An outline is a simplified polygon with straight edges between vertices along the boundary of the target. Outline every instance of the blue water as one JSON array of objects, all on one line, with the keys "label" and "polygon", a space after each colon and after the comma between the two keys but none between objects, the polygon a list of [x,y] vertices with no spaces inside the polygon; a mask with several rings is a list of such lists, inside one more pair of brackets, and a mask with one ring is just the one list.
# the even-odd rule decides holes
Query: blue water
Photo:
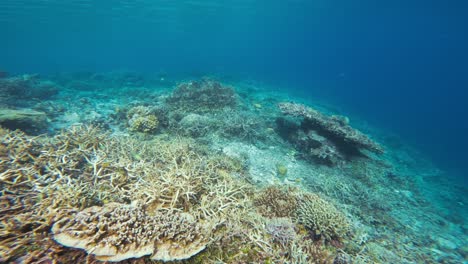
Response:
[{"label": "blue water", "polygon": [[47,0],[1,0],[0,5],[0,69],[12,73],[45,73],[83,71],[106,71],[124,69],[141,72],[163,72],[169,75],[212,74],[253,79],[290,89],[292,93],[329,102],[338,106],[346,113],[358,116],[373,125],[398,135],[409,144],[417,146],[422,152],[463,182],[467,182],[468,168],[467,162],[468,136],[467,108],[468,87],[468,2],[459,0],[443,1],[368,1],[305,0],[275,1],[271,0],[201,1],[140,0],[136,1]]}]

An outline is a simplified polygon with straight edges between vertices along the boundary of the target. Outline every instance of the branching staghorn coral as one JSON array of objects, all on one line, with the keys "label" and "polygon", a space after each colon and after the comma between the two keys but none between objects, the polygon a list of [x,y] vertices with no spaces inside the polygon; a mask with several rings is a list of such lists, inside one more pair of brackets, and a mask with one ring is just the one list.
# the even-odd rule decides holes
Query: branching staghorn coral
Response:
[{"label": "branching staghorn coral", "polygon": [[[2,189],[7,193],[10,187],[14,203],[2,195],[2,209],[9,213],[1,217],[5,226],[2,242],[11,242],[2,255],[2,259],[22,257],[19,248],[32,242],[33,238],[18,239],[18,235],[24,237],[22,226],[32,224],[27,222],[34,218],[22,217],[19,225],[13,221],[20,214],[36,215],[40,222],[40,227],[46,228],[60,219],[68,219],[78,210],[115,202],[141,201],[146,204],[147,209],[152,211],[161,210],[193,211],[196,221],[223,223],[233,210],[242,209],[247,200],[248,186],[232,178],[229,173],[238,170],[238,165],[229,158],[207,158],[189,141],[179,140],[165,141],[159,140],[143,143],[131,138],[113,138],[94,127],[74,127],[52,139],[42,138],[40,143],[19,132],[2,131],[2,142],[0,152],[2,159],[2,185],[9,185]],[[28,196],[28,204],[36,205],[24,208],[25,202],[19,199]],[[25,188],[23,197],[16,195],[24,184]],[[34,232],[27,232],[27,237],[34,237]],[[27,175],[18,174],[19,171],[26,171]],[[12,209],[17,207],[17,212]]]},{"label": "branching staghorn coral", "polygon": [[[112,172],[105,168],[103,158],[105,154],[102,149],[102,139],[108,135],[93,127],[73,127],[69,131],[64,132],[52,139],[44,137],[33,138],[27,136],[20,132],[1,131],[1,163],[0,184],[2,188],[1,205],[5,213],[0,217],[3,233],[0,238],[4,247],[1,258],[7,260],[13,258],[21,258],[23,248],[45,239],[43,232],[48,229],[53,222],[70,211],[78,208],[82,208],[101,203],[105,197],[101,197],[100,189],[111,189],[112,182],[105,181],[114,176]],[[115,192],[107,192],[115,197],[121,197]]]}]

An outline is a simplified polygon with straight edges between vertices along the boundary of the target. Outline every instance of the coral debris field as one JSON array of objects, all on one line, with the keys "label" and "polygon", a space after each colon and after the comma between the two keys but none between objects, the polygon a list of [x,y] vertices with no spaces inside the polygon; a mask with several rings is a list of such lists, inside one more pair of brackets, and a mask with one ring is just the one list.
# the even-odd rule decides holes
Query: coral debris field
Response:
[{"label": "coral debris field", "polygon": [[57,74],[50,76],[24,75],[0,78],[0,257],[1,263],[264,263],[460,263],[468,261],[466,190],[451,183],[445,175],[416,151],[394,136],[365,125],[356,118],[349,118],[318,102],[305,102],[260,83],[239,81],[226,83],[208,77],[174,81],[131,73],[100,73]]}]

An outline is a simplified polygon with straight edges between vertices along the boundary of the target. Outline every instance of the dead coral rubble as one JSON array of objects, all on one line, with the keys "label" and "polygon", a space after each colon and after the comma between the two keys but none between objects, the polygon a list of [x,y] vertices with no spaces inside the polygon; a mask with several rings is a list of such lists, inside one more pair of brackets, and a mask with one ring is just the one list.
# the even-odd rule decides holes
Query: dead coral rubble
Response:
[{"label": "dead coral rubble", "polygon": [[333,165],[354,155],[361,154],[360,150],[367,150],[378,154],[383,153],[383,148],[363,133],[351,127],[347,118],[340,116],[327,116],[312,108],[300,104],[290,103],[280,103],[279,107],[284,114],[302,118],[301,125],[287,124],[289,123],[280,119],[277,123],[283,131],[286,131],[288,139],[292,141],[308,156],[312,157],[316,160],[324,162]]}]

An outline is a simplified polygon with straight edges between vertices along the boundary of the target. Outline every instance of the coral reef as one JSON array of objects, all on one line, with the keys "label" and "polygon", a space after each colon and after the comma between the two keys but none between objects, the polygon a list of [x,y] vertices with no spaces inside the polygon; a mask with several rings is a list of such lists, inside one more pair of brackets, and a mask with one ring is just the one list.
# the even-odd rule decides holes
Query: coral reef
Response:
[{"label": "coral reef", "polygon": [[198,223],[192,215],[172,210],[158,210],[150,213],[145,211],[140,205],[126,205],[115,203],[108,203],[102,207],[96,206],[90,207],[55,223],[52,229],[55,240],[65,246],[84,249],[90,254],[95,255],[97,260],[119,261],[131,258],[139,258],[143,256],[152,254],[151,259],[165,261],[186,259],[196,254],[205,248],[209,240],[211,228]]},{"label": "coral reef", "polygon": [[346,144],[350,147],[354,147],[360,149],[366,149],[378,153],[383,153],[383,148],[361,132],[349,126],[347,117],[333,116],[329,117],[312,108],[300,104],[288,103],[280,103],[279,107],[283,113],[293,116],[304,118],[304,125],[312,128],[325,135],[331,139],[340,143]]},{"label": "coral reef", "polygon": [[208,78],[204,78],[199,81],[194,81],[182,83],[178,85],[167,99],[167,103],[172,107],[172,109],[184,112],[203,113],[209,112],[235,106],[237,102],[235,93],[232,88],[224,86],[218,82]]},{"label": "coral reef", "polygon": [[[244,173],[240,162],[218,154],[213,156],[187,139],[175,140],[162,136],[147,142],[141,142],[131,137],[113,137],[94,127],[79,126],[63,132],[53,138],[31,138],[20,132],[2,131],[0,184],[2,188],[0,224],[2,228],[0,234],[2,245],[0,258],[3,262],[51,260],[66,263],[86,260],[92,263],[99,260],[116,261],[133,258],[137,261],[151,258],[163,261],[190,258],[189,263],[204,263],[221,259],[228,263],[244,262],[251,263],[267,262],[284,263],[291,262],[292,258],[288,253],[293,242],[293,228],[286,219],[284,223],[269,222],[257,213],[251,202],[253,198],[252,187],[237,176]],[[287,192],[271,189],[269,193],[277,193],[278,198],[274,215],[293,215],[285,196],[294,202],[293,196],[289,197]]]},{"label": "coral reef", "polygon": [[312,240],[301,237],[301,240],[296,240],[291,246],[290,252],[291,254],[291,263],[297,263],[320,264],[329,264],[348,263],[346,262],[338,262],[337,254],[332,251],[331,250],[313,242]]},{"label": "coral reef", "polygon": [[330,203],[324,200],[315,194],[302,194],[301,201],[298,205],[298,208],[296,214],[297,221],[305,226],[314,233],[313,235],[327,242],[340,242],[350,231],[350,226],[349,222],[343,214]]},{"label": "coral reef", "polygon": [[300,104],[288,103],[280,103],[279,107],[283,113],[295,117],[299,117],[303,119],[299,125],[290,120],[279,118],[277,123],[280,134],[296,145],[302,152],[306,158],[310,158],[316,161],[330,165],[335,165],[351,157],[362,154],[360,150],[366,150],[377,153],[383,153],[382,147],[373,141],[363,133],[349,126],[349,122],[348,118],[340,116],[327,116],[312,108]]},{"label": "coral reef", "polygon": [[[208,79],[182,84],[179,91],[171,89],[175,85],[156,76],[114,72],[106,74],[84,73],[52,76],[50,81],[31,75],[0,78],[0,107],[7,113],[32,109],[46,114],[37,115],[44,129],[33,129],[29,119],[23,125],[2,123],[12,129],[20,128],[27,133],[0,128],[0,263],[99,263],[115,261],[122,263],[159,263],[181,259],[182,263],[462,263],[467,253],[463,238],[467,229],[464,221],[465,189],[457,191],[445,176],[416,151],[393,138],[391,146],[382,131],[377,131],[388,147],[382,156],[377,144],[350,126],[347,117],[325,115],[300,105],[280,104],[286,115],[282,115],[278,103],[292,99],[290,94],[261,88],[265,84],[234,80],[236,91]],[[47,134],[30,136],[39,131]]]},{"label": "coral reef", "polygon": [[14,130],[15,129],[19,129],[25,132],[32,133],[36,133],[46,128],[47,124],[47,117],[45,113],[29,109],[12,109],[0,108],[0,125],[6,128]]},{"label": "coral reef", "polygon": [[[274,219],[293,219],[298,223],[305,226],[311,233],[314,240],[321,240],[325,242],[333,242],[336,246],[340,244],[350,231],[350,224],[346,217],[334,206],[330,203],[321,198],[316,194],[297,190],[292,188],[284,189],[274,185],[266,188],[254,198],[254,204],[261,215]],[[276,220],[284,222],[286,220]]]},{"label": "coral reef", "polygon": [[30,75],[22,75],[20,76],[5,78],[0,79],[0,93],[2,97],[2,99],[7,99],[12,96],[16,97],[20,97],[25,95],[30,87],[32,82],[36,79],[36,76]]},{"label": "coral reef", "polygon": [[294,228],[295,227],[290,218],[272,218],[266,225],[266,230],[271,236],[274,242],[281,244],[282,246],[286,246],[287,245],[296,238],[297,234]]},{"label": "coral reef", "polygon": [[182,118],[178,124],[178,131],[182,134],[187,136],[196,137],[200,137],[204,136],[209,132],[211,132],[216,129],[215,120],[209,117],[202,115],[191,113]]},{"label": "coral reef", "polygon": [[[172,227],[177,227],[178,232],[194,230],[203,231],[198,223],[224,223],[240,210],[246,210],[248,199],[247,194],[248,187],[240,180],[233,179],[229,171],[238,169],[230,159],[208,158],[192,147],[190,142],[158,141],[149,146],[129,138],[112,138],[93,127],[78,127],[43,142],[36,141],[19,132],[11,132],[3,130],[1,154],[2,156],[0,182],[4,194],[1,199],[2,247],[2,259],[6,261],[25,257],[21,249],[29,244],[37,244],[39,248],[33,252],[27,252],[43,257],[47,252],[40,251],[44,243],[48,243],[46,230],[53,225],[57,240],[66,245],[72,245],[66,238],[74,234],[65,232],[74,228],[78,231],[87,228],[83,218],[91,213],[100,221],[96,224],[109,231],[118,227],[109,219],[107,212],[117,218],[118,211],[126,215],[121,221],[128,220],[128,215],[142,216],[142,221],[164,222],[168,224],[158,231],[167,235],[171,246],[160,244],[157,251],[164,255],[153,254],[162,259],[173,259],[186,256],[190,251],[194,254],[206,245],[201,236],[185,233],[172,237],[170,231]],[[112,233],[107,238],[99,233],[92,233],[92,241],[87,238],[72,246],[91,250],[91,245],[101,245],[107,241],[119,241]],[[139,255],[143,253],[131,253],[133,245],[126,242],[118,249],[103,248],[102,250],[111,250],[110,258],[116,259]],[[181,238],[183,234],[187,234],[187,240],[183,240],[183,245],[189,245],[191,240],[194,245],[183,254],[172,248],[177,238]],[[107,204],[117,203],[122,204],[130,201],[139,201],[145,205],[144,211],[124,205],[109,210]],[[208,239],[212,242],[236,230],[224,224],[224,228],[211,237],[205,233],[204,239]],[[71,256],[64,253],[60,258],[65,259]],[[104,216],[96,211],[106,211]],[[102,260],[105,256],[96,256]],[[161,239],[166,235],[159,235]],[[177,222],[170,225],[171,221]]]},{"label": "coral reef", "polygon": [[306,133],[300,129],[295,136],[294,140],[296,148],[302,151],[303,155],[306,159],[312,159],[317,162],[323,164],[332,165],[336,165],[346,159],[345,155],[343,155],[335,144],[331,141],[324,137],[320,135],[315,131],[311,130]]},{"label": "coral reef", "polygon": [[13,103],[19,99],[46,99],[58,94],[58,89],[55,83],[51,81],[47,80],[41,80],[38,75],[28,75],[23,75],[5,78],[0,78],[0,102]]},{"label": "coral reef", "polygon": [[267,138],[268,134],[265,134],[268,126],[268,119],[252,115],[246,112],[238,111],[234,112],[230,111],[226,111],[222,113],[223,118],[221,123],[217,125],[219,126],[220,133],[223,137],[230,138],[237,138],[243,141],[248,142],[252,144],[257,144]]},{"label": "coral reef", "polygon": [[293,216],[297,208],[298,204],[297,199],[292,189],[287,189],[283,190],[276,186],[269,186],[257,195],[254,200],[254,204],[258,209],[261,214],[266,217],[289,217]]},{"label": "coral reef", "polygon": [[156,115],[152,113],[152,111],[147,107],[141,106],[137,106],[132,108],[127,112],[128,124],[130,131],[146,133],[154,133],[158,129],[159,121]]}]

